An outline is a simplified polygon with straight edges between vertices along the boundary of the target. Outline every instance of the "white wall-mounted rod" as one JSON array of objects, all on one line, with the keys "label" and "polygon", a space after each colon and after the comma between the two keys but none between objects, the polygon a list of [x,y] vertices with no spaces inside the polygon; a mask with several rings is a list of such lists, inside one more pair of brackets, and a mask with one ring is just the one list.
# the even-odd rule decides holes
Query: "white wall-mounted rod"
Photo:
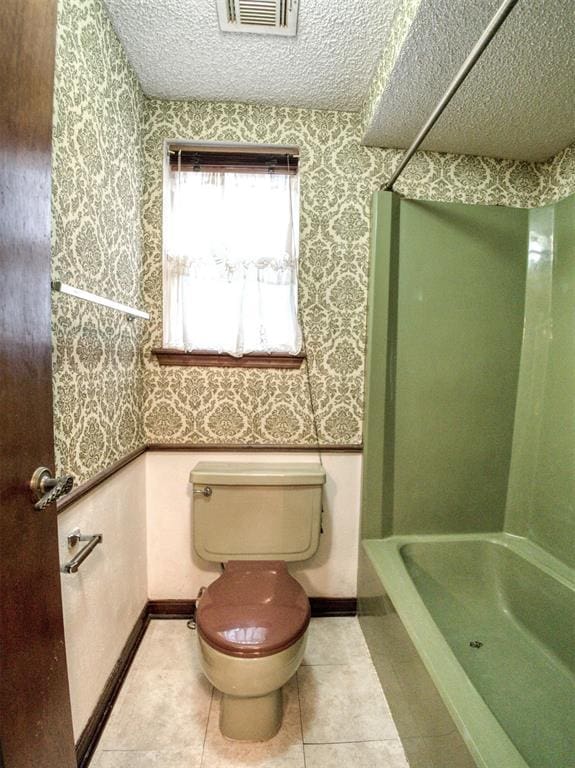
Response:
[{"label": "white wall-mounted rod", "polygon": [[432,128],[484,51],[518,1],[519,0],[504,0],[463,64],[441,99],[405,153],[389,181],[380,188],[391,192],[394,184]]},{"label": "white wall-mounted rod", "polygon": [[136,318],[149,319],[149,314],[145,312],[121,303],[105,298],[84,290],[76,288],[68,284],[57,281],[52,281],[52,289],[56,291],[70,295],[80,299],[105,306],[127,314],[131,318]]}]

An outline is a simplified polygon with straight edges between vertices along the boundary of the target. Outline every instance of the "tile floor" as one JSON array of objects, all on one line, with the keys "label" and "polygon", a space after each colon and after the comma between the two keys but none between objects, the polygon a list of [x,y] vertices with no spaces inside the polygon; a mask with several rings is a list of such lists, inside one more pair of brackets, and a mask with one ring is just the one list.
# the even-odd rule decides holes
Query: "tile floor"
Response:
[{"label": "tile floor", "polygon": [[195,634],[182,620],[152,620],[105,729],[90,768],[330,768],[351,765],[355,768],[409,768],[404,752],[357,620],[353,618],[312,619],[305,657],[298,673],[284,688],[284,720],[279,734],[266,743],[238,743],[222,738],[218,726],[220,698],[201,673]]}]

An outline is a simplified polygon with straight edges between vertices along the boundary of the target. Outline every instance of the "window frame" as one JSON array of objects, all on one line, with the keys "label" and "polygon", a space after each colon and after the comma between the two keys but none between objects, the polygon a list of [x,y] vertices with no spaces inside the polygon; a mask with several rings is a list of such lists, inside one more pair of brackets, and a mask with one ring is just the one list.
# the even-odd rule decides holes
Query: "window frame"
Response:
[{"label": "window frame", "polygon": [[[306,358],[305,348],[296,355],[281,353],[254,352],[238,357],[226,353],[194,351],[190,352],[182,349],[162,347],[153,347],[151,351],[160,366],[183,366],[257,368],[299,369]],[[165,139],[163,146],[162,212],[162,340],[164,339],[167,305],[167,280],[164,236],[169,210],[168,195],[170,167],[170,149],[178,148],[202,151],[220,149],[224,152],[240,151],[249,154],[288,154],[300,157],[300,149],[293,145],[258,144],[254,143],[209,141],[177,140]]]}]

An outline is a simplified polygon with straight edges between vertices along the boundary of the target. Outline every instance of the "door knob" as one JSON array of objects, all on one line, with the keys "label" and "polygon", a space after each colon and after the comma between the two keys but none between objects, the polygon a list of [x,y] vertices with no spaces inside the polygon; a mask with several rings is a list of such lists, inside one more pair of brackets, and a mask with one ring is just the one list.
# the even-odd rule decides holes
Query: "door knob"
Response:
[{"label": "door knob", "polygon": [[63,475],[57,478],[53,477],[49,469],[45,467],[38,467],[34,472],[30,482],[30,486],[35,500],[34,507],[37,510],[42,510],[50,504],[71,491],[74,484],[74,479],[72,475]]}]

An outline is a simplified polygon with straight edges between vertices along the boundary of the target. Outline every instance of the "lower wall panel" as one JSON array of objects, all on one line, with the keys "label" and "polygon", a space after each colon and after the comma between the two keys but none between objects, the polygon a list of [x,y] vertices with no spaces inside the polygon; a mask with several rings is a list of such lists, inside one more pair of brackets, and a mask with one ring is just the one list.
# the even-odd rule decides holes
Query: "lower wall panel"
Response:
[{"label": "lower wall panel", "polygon": [[[201,561],[194,552],[192,542],[192,494],[188,480],[190,471],[198,461],[208,461],[311,462],[319,461],[315,453],[305,452],[222,452],[215,456],[211,452],[193,451],[150,451],[146,453],[147,491],[148,569],[149,596],[152,600],[195,598],[200,588],[214,580],[220,573],[219,565]],[[329,453],[325,452],[322,456],[327,476],[324,498],[323,532],[318,553],[308,562],[290,565],[290,571],[311,596],[348,597],[356,595],[356,585],[361,465],[361,453]]]},{"label": "lower wall panel", "polygon": [[91,715],[128,638],[147,600],[145,486],[145,457],[141,456],[58,516],[58,524],[61,564],[70,559],[84,544],[80,544],[72,551],[68,550],[66,536],[76,527],[86,534],[103,533],[103,543],[95,548],[76,574],[61,574],[68,672],[75,739],[79,738]]},{"label": "lower wall panel", "polygon": [[[103,533],[103,543],[97,546],[75,574],[61,574],[68,668],[75,739],[79,739],[95,710],[124,647],[147,601],[188,601],[194,599],[200,587],[213,581],[220,573],[219,565],[202,562],[194,553],[192,539],[192,496],[188,480],[190,469],[200,460],[214,460],[213,452],[191,451],[151,451],[139,456],[60,513],[58,519],[61,565],[76,554],[83,543],[69,551],[66,536],[77,527],[84,534]],[[323,532],[318,553],[310,561],[290,566],[291,571],[311,597],[336,599],[317,601],[315,614],[338,615],[355,612],[356,585],[361,465],[361,453],[323,453],[327,480],[324,496]],[[248,452],[219,452],[217,459],[224,461],[318,461],[316,453]]]}]

